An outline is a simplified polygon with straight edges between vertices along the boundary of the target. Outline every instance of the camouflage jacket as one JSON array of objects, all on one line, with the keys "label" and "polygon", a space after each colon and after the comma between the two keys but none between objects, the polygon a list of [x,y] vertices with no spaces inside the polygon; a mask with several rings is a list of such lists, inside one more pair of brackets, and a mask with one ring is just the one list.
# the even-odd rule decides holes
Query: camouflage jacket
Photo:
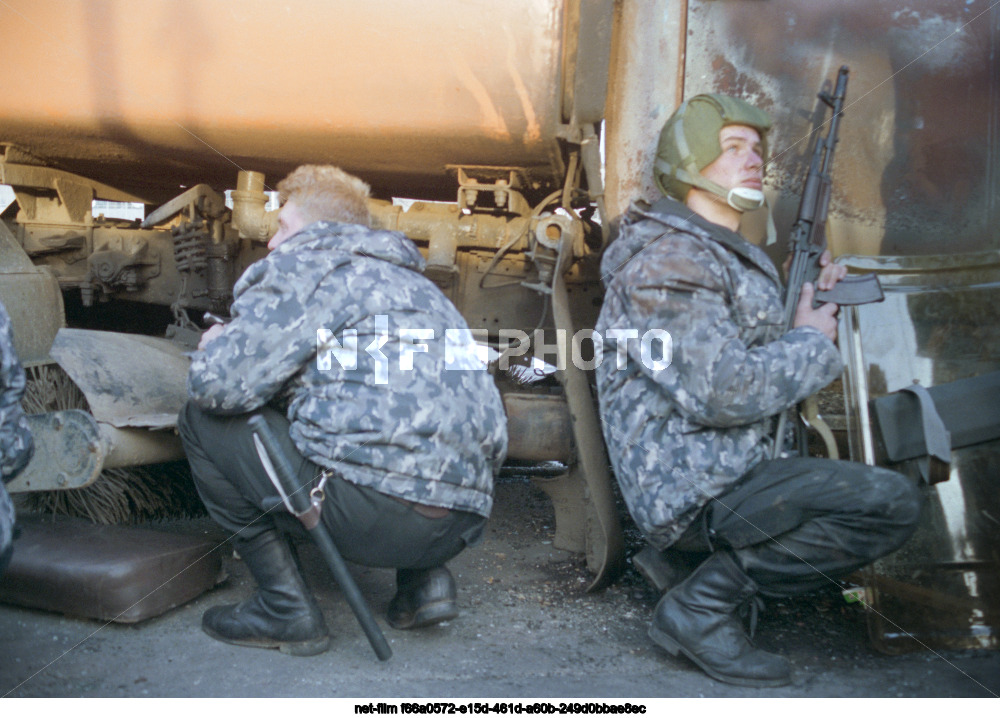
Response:
[{"label": "camouflage jacket", "polygon": [[34,449],[33,439],[20,403],[26,388],[26,379],[24,370],[15,351],[10,317],[4,307],[0,303],[0,475],[5,483],[15,478],[31,459]]},{"label": "camouflage jacket", "polygon": [[404,235],[350,224],[316,222],[249,267],[234,287],[233,321],[193,359],[188,379],[189,398],[205,410],[223,414],[247,413],[267,403],[286,405],[292,441],[307,459],[335,471],[345,479],[395,497],[489,516],[492,504],[492,481],[507,452],[506,417],[498,390],[476,354],[472,336],[462,316],[434,284],[419,273],[425,265],[421,254]]},{"label": "camouflage jacket", "polygon": [[15,509],[4,485],[19,474],[31,459],[34,449],[33,439],[20,403],[26,388],[25,373],[15,352],[10,318],[4,306],[0,302],[0,480],[0,559],[0,572],[6,566],[12,546],[15,517]]},{"label": "camouflage jacket", "polygon": [[[783,331],[783,290],[776,268],[764,252],[735,233],[695,215],[682,204],[666,198],[647,210],[633,204],[622,222],[620,234],[602,258],[602,274],[608,290],[596,329],[603,339],[604,358],[596,371],[603,429],[615,472],[629,511],[652,544],[661,549],[673,543],[690,524],[701,507],[727,489],[767,455],[772,445],[773,416],[821,389],[838,376],[843,368],[837,347],[818,330],[806,327]],[[659,341],[646,347],[644,362],[641,339],[649,329],[669,332],[672,355],[667,362]],[[619,344],[614,331],[635,330],[619,369],[615,354]]]}]

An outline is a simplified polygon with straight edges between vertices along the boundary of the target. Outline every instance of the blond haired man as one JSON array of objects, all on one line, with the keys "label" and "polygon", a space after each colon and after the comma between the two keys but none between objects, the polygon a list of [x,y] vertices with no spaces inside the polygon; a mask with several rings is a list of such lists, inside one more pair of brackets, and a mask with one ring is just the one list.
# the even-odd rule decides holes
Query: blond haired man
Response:
[{"label": "blond haired man", "polygon": [[456,616],[455,583],[444,564],[467,546],[478,542],[492,505],[492,480],[507,451],[506,421],[499,394],[488,373],[476,370],[471,333],[458,311],[422,272],[425,260],[404,235],[368,227],[367,184],[333,166],[302,166],[277,185],[284,202],[268,256],[249,267],[234,287],[233,322],[207,330],[192,363],[188,380],[189,400],[178,422],[200,494],[214,519],[232,534],[234,545],[256,579],[259,592],[241,604],[210,608],[203,618],[203,629],[214,638],[234,644],[273,648],[295,655],[312,655],[326,650],[330,640],[323,616],[299,572],[286,532],[301,530],[296,521],[272,509],[277,495],[258,460],[247,421],[255,412],[263,416],[284,446],[306,491],[327,476],[321,519],[346,560],[364,565],[397,568],[397,591],[388,608],[388,621],[396,628],[420,627]]}]

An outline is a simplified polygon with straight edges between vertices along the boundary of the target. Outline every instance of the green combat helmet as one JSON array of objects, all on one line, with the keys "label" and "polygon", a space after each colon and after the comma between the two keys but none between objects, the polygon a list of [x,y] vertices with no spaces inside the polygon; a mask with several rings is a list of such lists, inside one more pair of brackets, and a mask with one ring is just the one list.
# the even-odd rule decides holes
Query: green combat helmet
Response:
[{"label": "green combat helmet", "polygon": [[699,173],[723,152],[719,143],[719,132],[724,126],[736,124],[749,126],[757,130],[761,137],[762,147],[762,159],[766,162],[768,149],[766,134],[772,124],[767,113],[738,98],[720,94],[700,94],[682,103],[664,126],[661,132],[655,161],[654,180],[662,192],[683,202],[692,187],[698,187],[724,199],[730,206],[742,212],[757,209],[766,204],[762,191],[748,188],[735,188],[729,191]]}]

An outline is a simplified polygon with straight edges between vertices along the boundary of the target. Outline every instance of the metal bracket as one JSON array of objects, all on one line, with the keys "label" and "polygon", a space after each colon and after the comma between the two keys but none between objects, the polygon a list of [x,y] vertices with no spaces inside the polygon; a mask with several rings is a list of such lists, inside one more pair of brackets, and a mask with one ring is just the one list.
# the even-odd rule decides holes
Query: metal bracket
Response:
[{"label": "metal bracket", "polygon": [[[588,567],[597,575],[587,591],[593,591],[608,586],[625,569],[624,541],[611,484],[612,479],[608,468],[610,464],[605,447],[596,406],[586,374],[572,362],[567,362],[565,369],[556,374],[565,390],[568,409],[570,413],[577,456],[576,472],[580,473],[586,486],[588,502],[588,518],[586,530],[587,556]],[[572,256],[571,238],[567,235],[563,240],[560,256],[552,287],[552,305],[555,327],[566,331],[569,336],[573,335],[574,327],[563,273]]]},{"label": "metal bracket", "polygon": [[481,193],[492,197],[495,205],[489,209],[498,209],[522,216],[529,214],[532,209],[521,192],[527,185],[521,168],[492,166],[467,166],[447,165],[446,169],[456,171],[459,185],[458,196],[458,206],[464,210],[472,210],[478,206],[484,206],[481,200]]},{"label": "metal bracket", "polygon": [[106,450],[101,438],[97,421],[87,412],[77,409],[26,416],[35,442],[35,454],[23,472],[6,487],[11,493],[82,488],[96,481],[102,469]]},{"label": "metal bracket", "polygon": [[156,253],[148,251],[148,244],[144,239],[126,248],[125,242],[118,242],[119,247],[106,246],[92,253],[87,259],[91,277],[109,287],[121,286],[133,291],[160,273],[160,260]]},{"label": "metal bracket", "polygon": [[205,184],[199,184],[187,190],[158,208],[147,217],[140,226],[144,229],[149,229],[165,222],[184,210],[189,210],[190,219],[195,219],[196,213],[212,219],[220,218],[226,210],[224,197]]},{"label": "metal bracket", "polygon": [[[9,162],[10,147],[7,152],[0,160],[0,184],[6,184],[13,187],[24,216],[22,220],[38,220],[53,221],[54,215],[61,214],[63,223],[74,224],[85,224],[89,222],[92,200],[96,198],[119,202],[146,203],[143,199],[109,186],[72,173],[41,166]],[[47,206],[45,214],[53,216],[39,217],[37,190],[56,194],[60,210]]]}]

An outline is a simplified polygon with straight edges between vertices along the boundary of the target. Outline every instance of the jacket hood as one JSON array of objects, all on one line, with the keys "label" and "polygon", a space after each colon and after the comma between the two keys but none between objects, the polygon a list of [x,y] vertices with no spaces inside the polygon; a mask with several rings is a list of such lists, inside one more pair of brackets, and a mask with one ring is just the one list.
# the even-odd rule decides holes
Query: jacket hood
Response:
[{"label": "jacket hood", "polygon": [[320,221],[311,224],[281,244],[274,252],[290,252],[331,250],[345,252],[360,256],[377,259],[419,272],[424,270],[426,262],[413,242],[400,232],[369,228],[362,225],[325,221]]},{"label": "jacket hood", "polygon": [[619,234],[604,253],[601,262],[602,280],[605,286],[609,286],[614,277],[632,258],[663,237],[663,233],[631,232],[623,231],[629,224],[646,220],[652,220],[664,226],[664,233],[675,230],[703,237],[719,243],[757,265],[777,282],[781,282],[773,265],[761,249],[751,244],[738,234],[711,222],[689,209],[685,204],[668,197],[663,197],[652,206],[632,202],[622,222]]},{"label": "jacket hood", "polygon": [[668,211],[654,214],[651,207],[632,202],[624,218],[617,237],[606,250],[601,261],[601,272],[604,285],[609,286],[616,273],[620,270],[637,254],[641,252],[653,241],[657,241],[662,235],[658,234],[651,238],[648,233],[623,231],[628,225],[641,220],[651,218],[663,224],[667,228],[690,229],[693,225],[683,218],[687,215],[694,215],[683,204],[670,198],[661,198],[657,203],[657,209],[663,208]]}]

